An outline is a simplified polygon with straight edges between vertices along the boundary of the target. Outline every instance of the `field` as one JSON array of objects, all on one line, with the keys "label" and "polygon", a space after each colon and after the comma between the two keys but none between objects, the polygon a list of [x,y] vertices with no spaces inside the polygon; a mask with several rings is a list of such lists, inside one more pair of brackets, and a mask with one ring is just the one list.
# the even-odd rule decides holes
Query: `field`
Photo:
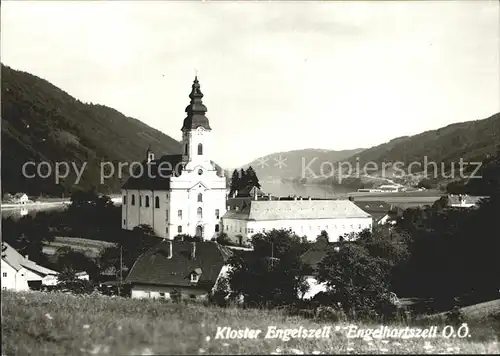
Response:
[{"label": "field", "polygon": [[[483,318],[468,320],[469,334],[464,338],[445,338],[440,335],[443,324],[427,324],[419,327],[439,325],[436,338],[382,338],[368,337],[348,338],[345,323],[321,322],[286,315],[282,312],[253,309],[220,308],[191,304],[175,304],[163,301],[126,299],[95,296],[75,296],[63,294],[44,294],[40,292],[28,292],[22,293],[2,292],[2,353],[6,355],[48,354],[53,355],[100,354],[121,355],[184,354],[273,354],[397,353],[496,353],[500,351],[495,334],[498,334],[498,325]],[[293,338],[288,341],[275,338],[264,338],[269,326],[280,328],[319,328],[330,325],[331,331],[329,337],[315,339]],[[262,329],[262,334],[256,339],[217,339],[217,327],[227,327],[238,329]],[[360,328],[377,328],[381,325],[354,324]],[[406,325],[391,325],[402,328]]]},{"label": "field", "polygon": [[105,248],[115,246],[116,244],[108,242],[103,241],[72,237],[64,237],[58,236],[54,238],[54,241],[45,243],[43,248],[43,252],[49,255],[52,255],[57,252],[58,249],[62,247],[69,247],[75,250],[83,253],[92,258],[99,256],[100,254]]}]

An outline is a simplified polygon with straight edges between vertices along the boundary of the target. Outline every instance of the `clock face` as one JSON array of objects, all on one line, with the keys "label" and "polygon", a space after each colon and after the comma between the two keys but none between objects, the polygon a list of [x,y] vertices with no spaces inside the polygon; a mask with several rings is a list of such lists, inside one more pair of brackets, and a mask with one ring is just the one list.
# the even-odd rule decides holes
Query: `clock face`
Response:
[{"label": "clock face", "polygon": [[198,172],[199,175],[202,175],[203,174],[203,170],[201,169],[199,169]]}]

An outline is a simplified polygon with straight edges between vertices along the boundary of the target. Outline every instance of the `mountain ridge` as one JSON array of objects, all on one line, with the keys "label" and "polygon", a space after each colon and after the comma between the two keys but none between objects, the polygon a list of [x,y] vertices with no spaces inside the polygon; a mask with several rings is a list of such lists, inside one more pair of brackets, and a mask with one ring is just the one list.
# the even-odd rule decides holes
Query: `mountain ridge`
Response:
[{"label": "mountain ridge", "polygon": [[[25,192],[31,196],[45,195],[52,196],[68,195],[76,189],[88,189],[95,188],[100,192],[108,194],[117,193],[129,174],[126,167],[124,172],[119,174],[117,165],[121,162],[140,162],[146,158],[146,151],[149,147],[158,156],[181,153],[181,146],[179,142],[161,131],[149,126],[138,119],[127,116],[115,109],[101,104],[85,103],[46,80],[30,73],[11,68],[1,63],[2,91],[2,193]],[[68,176],[57,184],[54,175],[56,163],[63,164],[64,162],[75,165],[78,169],[85,167],[79,181],[77,172],[72,169]],[[45,165],[41,162],[47,162],[43,175],[49,174],[49,166],[53,174],[43,179],[38,173],[34,178],[27,178],[22,172],[23,167],[26,162]],[[111,162],[115,170],[113,177],[101,182],[101,162]],[[25,172],[31,176],[34,172],[34,167],[30,166]],[[221,170],[220,166],[216,165],[217,169]]]}]

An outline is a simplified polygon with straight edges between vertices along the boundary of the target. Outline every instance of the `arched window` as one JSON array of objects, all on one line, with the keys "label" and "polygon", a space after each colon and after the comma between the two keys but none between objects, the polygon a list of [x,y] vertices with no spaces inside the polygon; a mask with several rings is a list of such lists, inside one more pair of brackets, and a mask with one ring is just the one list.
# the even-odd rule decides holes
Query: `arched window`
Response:
[{"label": "arched window", "polygon": [[216,209],[215,212],[216,219],[219,219],[220,218],[220,214],[219,209]]},{"label": "arched window", "polygon": [[197,199],[198,202],[202,202],[203,200],[202,193],[199,193]]},{"label": "arched window", "polygon": [[215,227],[215,232],[219,232],[219,224],[216,224]]},{"label": "arched window", "polygon": [[200,207],[198,207],[197,212],[197,216],[200,220],[201,219],[203,214],[202,213],[202,208]]},{"label": "arched window", "polygon": [[123,205],[126,205],[127,203],[127,197],[125,194],[123,197]]},{"label": "arched window", "polygon": [[145,207],[149,207],[150,205],[149,196],[145,196]]},{"label": "arched window", "polygon": [[188,145],[186,142],[185,147],[185,149],[184,154],[187,155],[188,155]]},{"label": "arched window", "polygon": [[160,207],[160,200],[158,196],[156,197],[155,198],[155,208],[159,209]]},{"label": "arched window", "polygon": [[131,199],[131,205],[135,205],[135,196],[136,195],[132,194]]},{"label": "arched window", "polygon": [[203,146],[200,142],[198,145],[198,155],[203,155]]}]

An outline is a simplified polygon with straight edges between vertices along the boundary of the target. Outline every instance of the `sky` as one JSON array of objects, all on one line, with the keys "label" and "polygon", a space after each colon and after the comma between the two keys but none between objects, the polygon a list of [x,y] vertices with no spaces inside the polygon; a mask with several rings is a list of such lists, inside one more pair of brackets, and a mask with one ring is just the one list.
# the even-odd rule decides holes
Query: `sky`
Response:
[{"label": "sky", "polygon": [[82,101],[103,104],[138,119],[178,140],[192,82],[197,72],[212,129],[214,161],[229,168],[245,164],[267,154],[305,148],[341,150],[375,146],[400,136],[411,135],[459,122],[482,119],[500,111],[500,9],[497,0],[449,1],[333,2],[185,1],[122,1],[116,2],[94,1],[11,1],[2,1],[1,22],[1,60],[3,64],[44,78]]}]

